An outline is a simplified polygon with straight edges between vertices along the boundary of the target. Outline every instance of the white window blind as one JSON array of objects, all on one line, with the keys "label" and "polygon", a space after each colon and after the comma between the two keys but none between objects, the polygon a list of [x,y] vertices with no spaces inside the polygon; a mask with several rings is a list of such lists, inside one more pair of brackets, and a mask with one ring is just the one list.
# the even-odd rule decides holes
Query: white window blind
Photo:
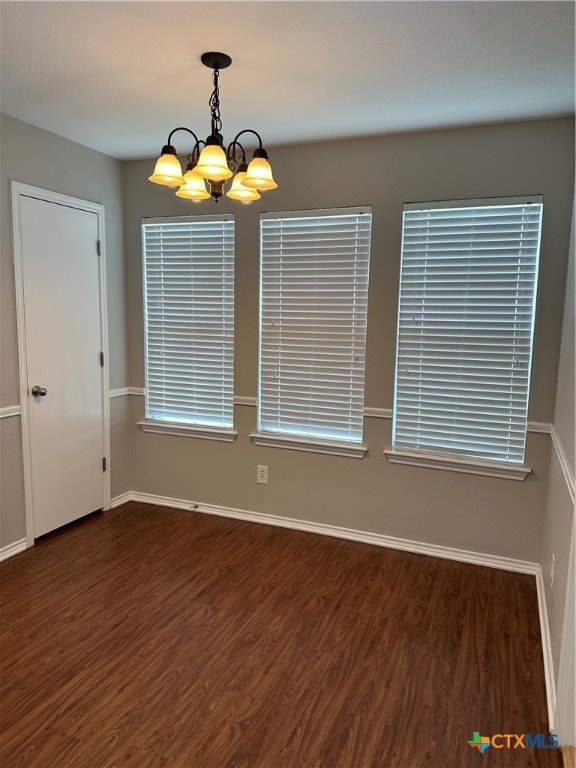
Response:
[{"label": "white window blind", "polygon": [[258,428],[260,432],[353,443],[362,442],[366,325],[371,227],[371,208],[348,208],[318,211],[262,214],[261,219],[261,278]]},{"label": "white window blind", "polygon": [[142,224],[144,257],[146,386],[146,419],[192,425],[205,425],[218,428],[231,428],[233,424],[233,337],[234,315],[234,222],[232,216],[199,216],[149,219]]},{"label": "white window blind", "polygon": [[542,211],[542,197],[408,205],[404,207],[393,435],[393,450],[438,453],[508,464],[522,464],[524,456]]}]

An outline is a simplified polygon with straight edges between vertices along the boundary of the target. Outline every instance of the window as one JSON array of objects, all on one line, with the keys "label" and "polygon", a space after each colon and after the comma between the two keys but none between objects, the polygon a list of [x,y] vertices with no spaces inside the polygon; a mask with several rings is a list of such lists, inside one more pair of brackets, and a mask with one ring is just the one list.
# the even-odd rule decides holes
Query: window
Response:
[{"label": "window", "polygon": [[262,214],[261,219],[261,271],[258,433],[254,438],[277,446],[356,456],[364,455],[366,448],[362,446],[366,325],[371,226],[371,208],[349,208],[329,210]]},{"label": "window", "polygon": [[[524,458],[542,209],[542,197],[531,198],[411,204],[404,207],[392,455],[404,452],[425,456],[441,455],[466,463],[485,463],[521,467]],[[530,471],[523,467],[520,479]],[[513,471],[502,476],[519,476]]]},{"label": "window", "polygon": [[234,313],[234,220],[229,216],[201,216],[146,219],[142,224],[144,257],[145,317],[146,421],[141,423],[145,430],[227,439],[233,439],[233,335]]}]

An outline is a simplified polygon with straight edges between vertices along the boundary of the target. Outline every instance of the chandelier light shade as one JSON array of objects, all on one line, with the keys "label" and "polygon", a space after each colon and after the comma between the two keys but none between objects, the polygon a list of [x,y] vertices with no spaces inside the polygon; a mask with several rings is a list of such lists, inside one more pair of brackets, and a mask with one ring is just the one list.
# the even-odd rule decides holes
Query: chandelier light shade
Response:
[{"label": "chandelier light shade", "polygon": [[222,147],[218,145],[207,144],[201,152],[199,158],[196,168],[196,173],[205,179],[219,181],[223,181],[233,176],[233,172],[229,169],[226,155]]},{"label": "chandelier light shade", "polygon": [[241,165],[234,178],[231,188],[226,194],[230,198],[237,200],[245,204],[251,203],[252,201],[262,198],[256,188],[249,188],[243,184],[246,177],[246,172],[247,166]]},{"label": "chandelier light shade", "polygon": [[[166,186],[177,187],[176,195],[197,202],[211,197],[217,202],[223,193],[225,183],[234,176],[226,195],[245,204],[261,198],[260,191],[274,190],[278,186],[273,178],[267,152],[258,133],[251,129],[241,130],[226,148],[223,141],[219,94],[219,71],[231,65],[232,59],[226,53],[208,52],[201,55],[202,64],[213,70],[213,90],[209,102],[211,114],[211,133],[205,141],[199,140],[193,131],[185,127],[178,127],[172,130],[157,162],[149,181]],[[188,161],[185,175],[171,140],[177,131],[185,131],[194,138],[194,145],[187,157]],[[258,140],[258,146],[254,151],[253,158],[248,165],[245,150],[239,139],[244,134],[252,134]]]},{"label": "chandelier light shade", "polygon": [[157,161],[155,167],[153,174],[148,178],[152,182],[173,187],[177,187],[185,183],[180,163],[172,146],[166,146],[162,149],[162,153]]},{"label": "chandelier light shade", "polygon": [[193,163],[189,163],[184,178],[185,183],[175,192],[176,196],[191,200],[197,202],[210,198],[210,194],[206,188],[204,179],[198,174],[192,164]]},{"label": "chandelier light shade", "polygon": [[256,154],[248,166],[246,176],[242,183],[249,188],[263,190],[271,190],[278,187],[272,176],[272,170],[267,158]]}]

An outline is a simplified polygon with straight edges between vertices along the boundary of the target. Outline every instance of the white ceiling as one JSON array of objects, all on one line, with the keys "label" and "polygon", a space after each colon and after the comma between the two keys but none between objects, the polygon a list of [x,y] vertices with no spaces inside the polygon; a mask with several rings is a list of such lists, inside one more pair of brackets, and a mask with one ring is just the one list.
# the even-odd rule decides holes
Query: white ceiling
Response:
[{"label": "white ceiling", "polygon": [[0,7],[1,36],[0,105],[3,112],[121,159],[156,156],[172,128],[185,124],[203,138],[210,132],[208,100],[212,88],[211,72],[200,64],[200,54],[211,49],[230,53],[234,63],[219,76],[224,139],[228,141],[243,127],[259,130],[266,146],[373,134],[569,114],[574,112],[574,2],[529,0],[436,2],[432,0],[403,2],[289,1],[141,1],[18,2],[2,0]]}]

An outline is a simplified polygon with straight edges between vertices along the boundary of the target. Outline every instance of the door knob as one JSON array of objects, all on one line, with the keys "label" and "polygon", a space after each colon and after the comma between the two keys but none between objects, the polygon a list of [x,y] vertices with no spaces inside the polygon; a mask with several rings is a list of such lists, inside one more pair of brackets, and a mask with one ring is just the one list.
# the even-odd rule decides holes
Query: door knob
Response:
[{"label": "door knob", "polygon": [[42,397],[46,396],[47,393],[47,389],[38,385],[34,385],[31,390],[31,394],[35,397]]}]

